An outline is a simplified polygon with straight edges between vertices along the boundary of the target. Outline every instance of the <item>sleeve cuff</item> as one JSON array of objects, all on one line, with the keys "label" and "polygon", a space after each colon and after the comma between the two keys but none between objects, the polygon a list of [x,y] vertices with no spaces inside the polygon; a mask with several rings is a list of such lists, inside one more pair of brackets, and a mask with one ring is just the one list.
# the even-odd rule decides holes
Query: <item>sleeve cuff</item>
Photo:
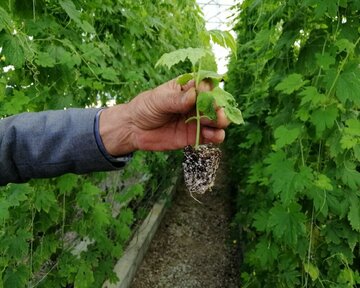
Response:
[{"label": "sleeve cuff", "polygon": [[129,154],[118,157],[114,157],[109,154],[106,150],[100,135],[99,128],[99,121],[100,115],[103,109],[106,109],[104,108],[99,110],[96,114],[94,122],[94,132],[97,145],[100,151],[105,158],[113,165],[118,168],[125,166],[128,162],[132,159],[133,153],[129,153]]}]

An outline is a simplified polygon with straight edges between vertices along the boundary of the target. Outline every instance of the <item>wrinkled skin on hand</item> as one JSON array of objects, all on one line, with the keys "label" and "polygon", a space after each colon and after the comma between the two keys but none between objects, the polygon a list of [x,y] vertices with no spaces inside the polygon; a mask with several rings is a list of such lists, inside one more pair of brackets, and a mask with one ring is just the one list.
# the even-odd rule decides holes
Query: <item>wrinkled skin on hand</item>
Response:
[{"label": "wrinkled skin on hand", "polygon": [[[100,117],[100,133],[105,147],[110,154],[115,156],[125,154],[137,150],[158,151],[173,150],[180,149],[188,145],[194,145],[196,136],[196,123],[193,121],[189,123],[185,123],[186,119],[195,114],[196,91],[194,81],[191,81],[183,86],[179,85],[174,79],[151,90],[143,92],[128,103],[119,105],[103,110]],[[225,137],[225,133],[224,129],[230,124],[224,113],[223,109],[217,109],[217,122],[206,119],[201,119],[201,143],[222,143]],[[211,89],[211,84],[204,81],[198,86],[198,92],[203,91],[207,91]]]}]

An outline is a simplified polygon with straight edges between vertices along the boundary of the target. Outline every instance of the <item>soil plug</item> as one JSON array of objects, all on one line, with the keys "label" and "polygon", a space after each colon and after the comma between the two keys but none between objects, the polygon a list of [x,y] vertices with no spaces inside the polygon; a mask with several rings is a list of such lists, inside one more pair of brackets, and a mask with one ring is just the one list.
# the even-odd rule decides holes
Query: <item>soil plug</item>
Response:
[{"label": "soil plug", "polygon": [[184,159],[182,164],[183,166],[185,184],[190,194],[194,199],[198,201],[193,194],[204,194],[207,190],[211,190],[215,183],[216,173],[218,169],[221,157],[221,150],[213,144],[202,144],[204,145],[199,145],[197,149],[189,145],[184,148]]}]

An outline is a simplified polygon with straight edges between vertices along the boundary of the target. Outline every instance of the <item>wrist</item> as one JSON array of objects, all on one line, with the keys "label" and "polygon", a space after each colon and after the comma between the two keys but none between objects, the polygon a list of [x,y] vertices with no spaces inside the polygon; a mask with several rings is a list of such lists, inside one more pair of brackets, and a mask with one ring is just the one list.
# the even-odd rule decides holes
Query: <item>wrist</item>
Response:
[{"label": "wrist", "polygon": [[104,146],[108,154],[114,157],[125,155],[134,151],[137,150],[133,140],[134,140],[132,120],[128,104],[121,104],[102,110],[99,119],[99,133],[102,140]]}]

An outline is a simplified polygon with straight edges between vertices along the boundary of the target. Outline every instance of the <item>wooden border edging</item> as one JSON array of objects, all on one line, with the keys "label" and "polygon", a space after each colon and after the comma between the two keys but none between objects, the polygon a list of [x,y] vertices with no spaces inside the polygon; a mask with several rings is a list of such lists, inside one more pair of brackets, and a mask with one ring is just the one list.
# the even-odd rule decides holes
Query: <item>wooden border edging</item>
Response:
[{"label": "wooden border edging", "polygon": [[[113,270],[119,279],[118,283],[111,284],[108,279],[103,285],[102,288],[129,288],[134,277],[149,247],[150,243],[154,236],[165,213],[167,200],[165,199],[161,199],[155,203],[148,215],[134,235],[122,256],[116,264]],[[176,175],[171,180],[170,186],[164,191],[164,195],[168,196],[171,198],[175,191],[179,176],[178,177],[179,171],[176,169]]]}]

